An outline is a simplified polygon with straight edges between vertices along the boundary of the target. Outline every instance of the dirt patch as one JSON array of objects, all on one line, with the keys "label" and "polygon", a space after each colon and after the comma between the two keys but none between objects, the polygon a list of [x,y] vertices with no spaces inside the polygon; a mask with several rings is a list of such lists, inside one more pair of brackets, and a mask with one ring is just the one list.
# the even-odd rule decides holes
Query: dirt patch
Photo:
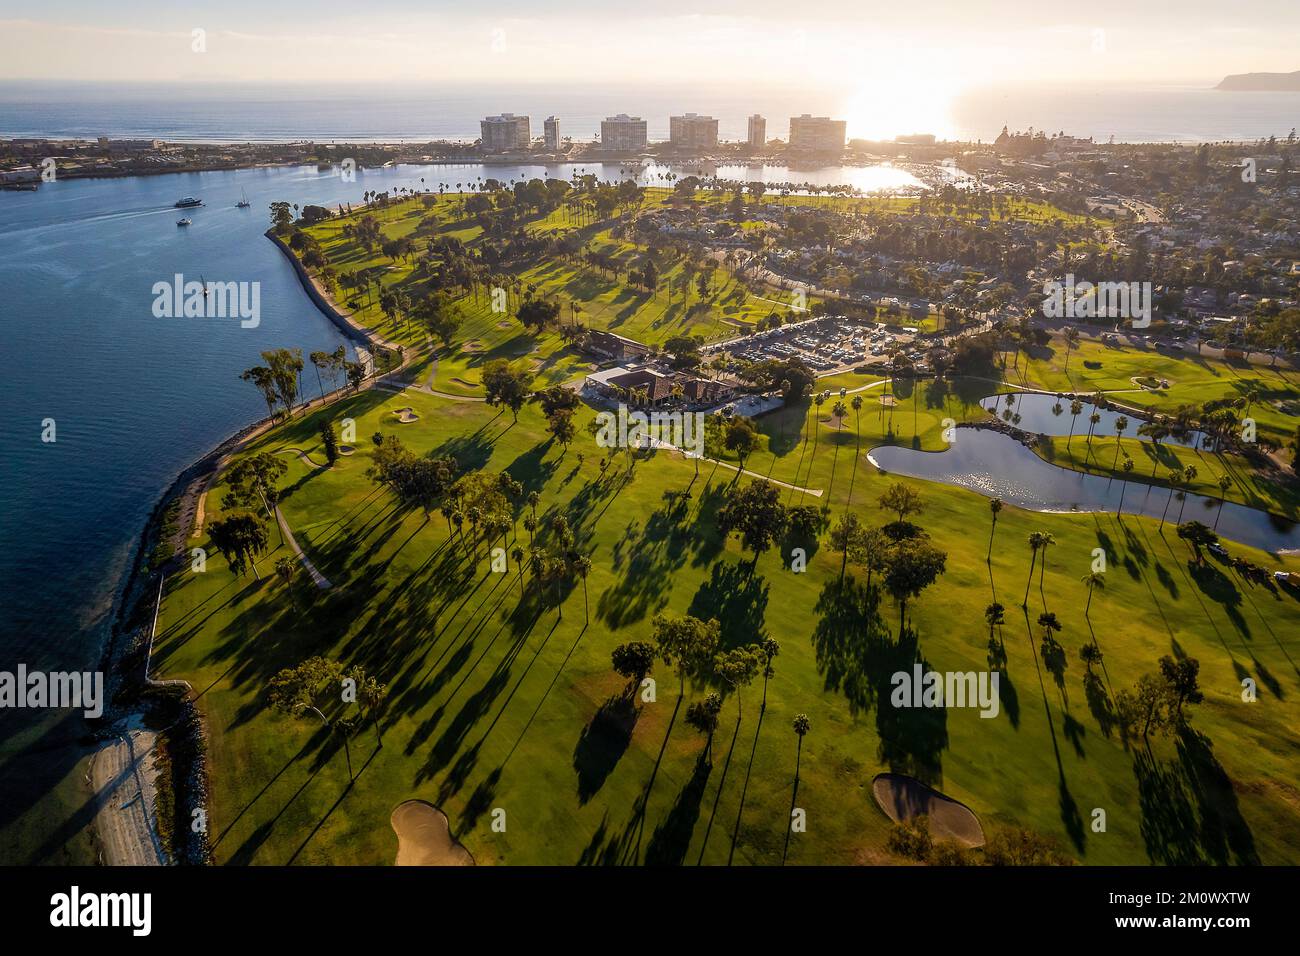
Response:
[{"label": "dirt patch", "polygon": [[399,840],[395,863],[399,866],[475,866],[473,855],[451,835],[448,819],[440,809],[423,800],[409,800],[400,804],[391,812],[390,823]]},{"label": "dirt patch", "polygon": [[899,403],[892,394],[880,395],[879,400],[880,404],[885,407],[896,407]]},{"label": "dirt patch", "polygon": [[928,818],[930,833],[935,840],[953,840],[967,847],[982,847],[985,842],[984,833],[977,817],[968,807],[942,794],[916,779],[905,775],[890,773],[876,775],[872,783],[872,793],[877,803],[890,819],[897,823],[909,821],[923,815]]}]

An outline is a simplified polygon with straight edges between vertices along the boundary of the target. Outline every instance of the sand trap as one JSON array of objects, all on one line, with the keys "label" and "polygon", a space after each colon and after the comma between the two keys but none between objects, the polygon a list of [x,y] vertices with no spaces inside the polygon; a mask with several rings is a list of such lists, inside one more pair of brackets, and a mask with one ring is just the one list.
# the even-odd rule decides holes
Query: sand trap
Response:
[{"label": "sand trap", "polygon": [[893,822],[904,822],[925,814],[928,818],[930,833],[935,840],[953,840],[967,847],[982,847],[985,842],[984,833],[977,817],[968,807],[940,793],[912,777],[891,773],[883,773],[876,776],[872,783],[872,793],[879,806]]},{"label": "sand trap", "polygon": [[474,858],[450,833],[448,820],[445,814],[435,806],[423,800],[408,800],[398,805],[391,814],[390,823],[399,840],[395,864],[399,866],[475,866]]},{"label": "sand trap", "polygon": [[882,406],[889,407],[897,406],[899,403],[892,394],[887,394],[879,396],[879,401]]},{"label": "sand trap", "polygon": [[512,323],[508,320],[504,320],[496,323],[496,328],[501,330],[508,329],[512,327]]},{"label": "sand trap", "polygon": [[337,449],[339,454],[342,456],[350,456],[354,454],[355,450],[354,446],[343,444],[345,445],[339,445]]},{"label": "sand trap", "polygon": [[418,420],[420,416],[408,407],[393,411],[400,423],[412,423]]},{"label": "sand trap", "polygon": [[478,340],[469,340],[461,345],[459,350],[463,353],[477,354],[485,351],[483,344]]},{"label": "sand trap", "polygon": [[1171,380],[1154,376],[1150,377],[1157,380],[1157,384],[1153,385],[1146,382],[1142,381],[1140,377],[1130,377],[1130,383],[1144,390],[1154,392],[1160,391],[1171,386],[1172,384]]}]

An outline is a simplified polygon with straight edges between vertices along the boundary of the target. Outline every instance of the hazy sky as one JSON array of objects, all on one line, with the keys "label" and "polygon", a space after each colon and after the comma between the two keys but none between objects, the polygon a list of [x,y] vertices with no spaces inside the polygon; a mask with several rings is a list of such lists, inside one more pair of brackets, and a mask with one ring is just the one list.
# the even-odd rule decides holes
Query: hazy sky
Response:
[{"label": "hazy sky", "polygon": [[[0,0],[0,79],[299,82],[435,82],[489,80],[496,82],[707,82],[759,87],[832,88],[844,94],[903,84],[919,99],[943,97],[972,86],[997,84],[1212,83],[1228,72],[1300,70],[1300,2],[1293,0],[1101,0],[1065,3],[1043,0],[874,2],[870,0],[711,0],[707,3],[667,0],[631,5],[615,0],[478,0],[474,3],[439,0],[232,0],[182,3],[175,0],[47,0],[43,3]],[[192,30],[204,30],[201,53]]]}]

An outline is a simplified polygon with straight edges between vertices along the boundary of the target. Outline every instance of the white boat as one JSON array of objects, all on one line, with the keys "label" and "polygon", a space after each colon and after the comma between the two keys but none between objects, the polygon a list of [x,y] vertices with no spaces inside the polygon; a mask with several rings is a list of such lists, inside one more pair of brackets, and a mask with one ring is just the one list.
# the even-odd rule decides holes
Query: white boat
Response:
[{"label": "white boat", "polygon": [[178,220],[176,224],[179,227],[185,227],[191,225],[191,220],[188,218],[183,218]]}]

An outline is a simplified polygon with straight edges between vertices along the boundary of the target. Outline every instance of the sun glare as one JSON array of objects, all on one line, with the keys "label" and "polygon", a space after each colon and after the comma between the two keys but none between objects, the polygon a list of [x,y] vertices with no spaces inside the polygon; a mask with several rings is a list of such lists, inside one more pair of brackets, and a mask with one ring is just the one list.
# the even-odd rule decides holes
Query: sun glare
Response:
[{"label": "sun glare", "polygon": [[844,108],[848,137],[872,140],[889,140],[901,135],[933,133],[939,139],[952,138],[954,131],[951,110],[958,84],[954,80],[934,74],[906,75],[891,71],[888,75],[878,75],[859,82],[856,91],[846,102]]}]

